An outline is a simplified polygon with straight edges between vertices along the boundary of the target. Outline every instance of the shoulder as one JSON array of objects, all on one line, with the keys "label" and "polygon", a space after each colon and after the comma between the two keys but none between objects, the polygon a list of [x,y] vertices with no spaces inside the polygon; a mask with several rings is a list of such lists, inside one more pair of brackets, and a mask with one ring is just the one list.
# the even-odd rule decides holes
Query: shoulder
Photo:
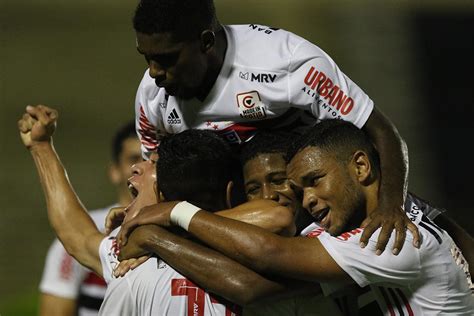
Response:
[{"label": "shoulder", "polygon": [[119,262],[117,253],[118,249],[117,243],[115,237],[105,237],[101,242],[99,248],[99,255],[101,263],[102,269],[103,277],[107,284],[111,282],[114,278],[113,271]]},{"label": "shoulder", "polygon": [[[235,63],[244,66],[254,66],[258,68],[281,67],[286,69],[294,55],[300,51],[300,47],[305,47],[304,51],[313,56],[320,53],[316,46],[305,39],[293,33],[286,30],[258,24],[249,24],[245,25],[233,25],[224,27],[229,38],[229,46],[236,51]],[[312,52],[309,47],[313,48]]]},{"label": "shoulder", "polygon": [[141,81],[138,88],[137,93],[137,101],[139,102],[143,99],[152,99],[156,97],[161,89],[163,88],[159,88],[155,83],[155,81],[149,74],[149,69],[147,68],[144,73]]}]

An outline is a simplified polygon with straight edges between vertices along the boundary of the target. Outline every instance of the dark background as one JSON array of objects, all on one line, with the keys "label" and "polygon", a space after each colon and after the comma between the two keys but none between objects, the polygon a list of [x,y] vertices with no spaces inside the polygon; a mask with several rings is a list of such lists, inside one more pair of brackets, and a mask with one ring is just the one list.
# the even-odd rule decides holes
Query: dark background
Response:
[{"label": "dark background", "polygon": [[[143,58],[136,53],[134,32],[130,23],[136,1],[50,1],[0,0],[0,204],[2,208],[0,223],[0,315],[35,315],[37,288],[41,274],[45,252],[53,238],[46,216],[44,199],[31,159],[19,140],[16,123],[27,104],[46,104],[59,109],[60,117],[55,145],[69,173],[70,178],[83,202],[90,210],[113,203],[114,194],[108,182],[105,169],[110,155],[109,141],[117,126],[134,117],[133,108],[135,93],[146,66]],[[345,73],[369,94],[377,106],[391,118],[408,144],[410,153],[410,189],[434,203],[450,210],[450,215],[473,233],[470,205],[473,174],[470,150],[474,133],[470,121],[474,114],[473,63],[474,4],[465,1],[431,1],[427,4],[413,4],[409,1],[352,1],[215,0],[221,22],[229,24],[259,23],[290,30],[314,42],[331,55]]]}]

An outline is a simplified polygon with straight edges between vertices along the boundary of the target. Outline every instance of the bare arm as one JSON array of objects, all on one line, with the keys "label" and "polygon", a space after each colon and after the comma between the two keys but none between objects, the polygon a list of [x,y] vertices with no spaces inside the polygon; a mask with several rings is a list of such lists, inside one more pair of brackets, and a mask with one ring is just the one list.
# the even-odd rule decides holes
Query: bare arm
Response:
[{"label": "bare arm", "polygon": [[471,235],[452,219],[442,213],[434,219],[435,223],[448,232],[456,244],[461,250],[463,255],[467,261],[469,265],[469,271],[472,279],[474,275],[474,239]]},{"label": "bare arm", "polygon": [[53,134],[57,116],[57,112],[44,106],[27,107],[27,112],[19,122],[19,127],[22,141],[29,150],[35,163],[46,200],[50,224],[67,251],[83,265],[90,268],[102,276],[102,269],[98,249],[103,236],[98,230],[74,191],[70,183],[66,172],[52,144],[51,134]]},{"label": "bare arm", "polygon": [[283,293],[288,296],[310,291],[314,293],[319,291],[319,285],[302,282],[298,282],[298,292],[292,291],[289,283],[282,283],[268,279],[215,251],[192,241],[178,236],[156,225],[143,225],[133,231],[127,244],[121,251],[121,258],[135,257],[147,253],[155,253],[167,263],[208,291],[212,292],[240,305],[247,305],[268,297],[274,298],[281,298]]},{"label": "bare arm", "polygon": [[233,220],[228,219],[203,211],[199,211],[192,218],[188,230],[192,234],[213,248],[229,257],[258,272],[279,274],[291,278],[309,281],[323,281],[350,280],[349,276],[342,270],[327,252],[317,238],[291,237],[282,237],[266,231],[258,227]]},{"label": "bare arm", "polygon": [[72,316],[76,315],[76,300],[57,296],[45,293],[41,293],[40,300],[40,305],[39,316],[48,316],[52,315],[63,316]]},{"label": "bare arm", "polygon": [[375,107],[363,129],[368,134],[375,145],[379,153],[381,166],[381,183],[379,193],[379,205],[376,211],[361,225],[365,227],[364,232],[361,238],[362,243],[367,244],[369,238],[374,233],[376,229],[382,226],[382,230],[378,240],[377,249],[383,251],[387,244],[393,229],[396,229],[396,240],[393,248],[394,254],[398,254],[402,247],[405,239],[406,229],[407,227],[414,236],[414,245],[418,245],[420,238],[417,227],[408,219],[403,210],[403,205],[407,194],[408,176],[408,150],[406,144],[401,137],[393,124],[380,112]]},{"label": "bare arm", "polygon": [[289,208],[284,207],[278,204],[277,202],[269,200],[257,200],[251,202],[245,203],[231,209],[217,212],[215,214],[225,217],[240,221],[260,227],[268,231],[284,236],[294,236],[296,229],[294,219],[294,215]]}]

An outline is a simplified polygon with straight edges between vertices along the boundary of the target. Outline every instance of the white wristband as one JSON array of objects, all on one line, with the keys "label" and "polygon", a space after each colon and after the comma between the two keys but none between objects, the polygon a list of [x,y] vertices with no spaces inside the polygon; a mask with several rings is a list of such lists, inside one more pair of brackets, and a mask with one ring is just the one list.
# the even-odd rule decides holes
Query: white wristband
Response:
[{"label": "white wristband", "polygon": [[189,225],[192,218],[201,208],[197,207],[194,205],[185,201],[184,201],[175,205],[170,214],[170,219],[173,224],[181,227],[186,230],[188,230]]}]

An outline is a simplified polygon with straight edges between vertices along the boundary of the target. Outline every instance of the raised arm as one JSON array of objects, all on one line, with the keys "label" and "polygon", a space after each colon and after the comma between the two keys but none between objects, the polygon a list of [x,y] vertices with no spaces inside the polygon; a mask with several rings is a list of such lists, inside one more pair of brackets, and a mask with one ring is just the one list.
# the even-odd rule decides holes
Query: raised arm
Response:
[{"label": "raised arm", "polygon": [[378,240],[377,249],[380,253],[384,251],[393,229],[396,229],[396,240],[392,250],[394,254],[398,254],[402,248],[405,239],[406,229],[408,228],[414,236],[414,245],[418,247],[420,238],[417,227],[408,219],[403,210],[404,201],[407,193],[408,175],[408,148],[395,127],[381,112],[374,108],[368,120],[363,128],[374,143],[380,156],[381,168],[381,183],[379,193],[379,205],[376,212],[372,213],[370,218],[366,219],[362,225],[365,229],[361,239],[361,244],[367,244],[370,237],[379,227],[383,227]]},{"label": "raised arm", "polygon": [[83,265],[102,275],[102,271],[98,249],[103,236],[98,230],[74,191],[70,183],[66,172],[52,144],[52,135],[55,129],[58,116],[57,111],[48,107],[39,105],[34,107],[28,106],[25,113],[18,123],[21,138],[23,143],[30,152],[35,163],[46,200],[49,220],[52,227],[68,253],[74,257]]}]

